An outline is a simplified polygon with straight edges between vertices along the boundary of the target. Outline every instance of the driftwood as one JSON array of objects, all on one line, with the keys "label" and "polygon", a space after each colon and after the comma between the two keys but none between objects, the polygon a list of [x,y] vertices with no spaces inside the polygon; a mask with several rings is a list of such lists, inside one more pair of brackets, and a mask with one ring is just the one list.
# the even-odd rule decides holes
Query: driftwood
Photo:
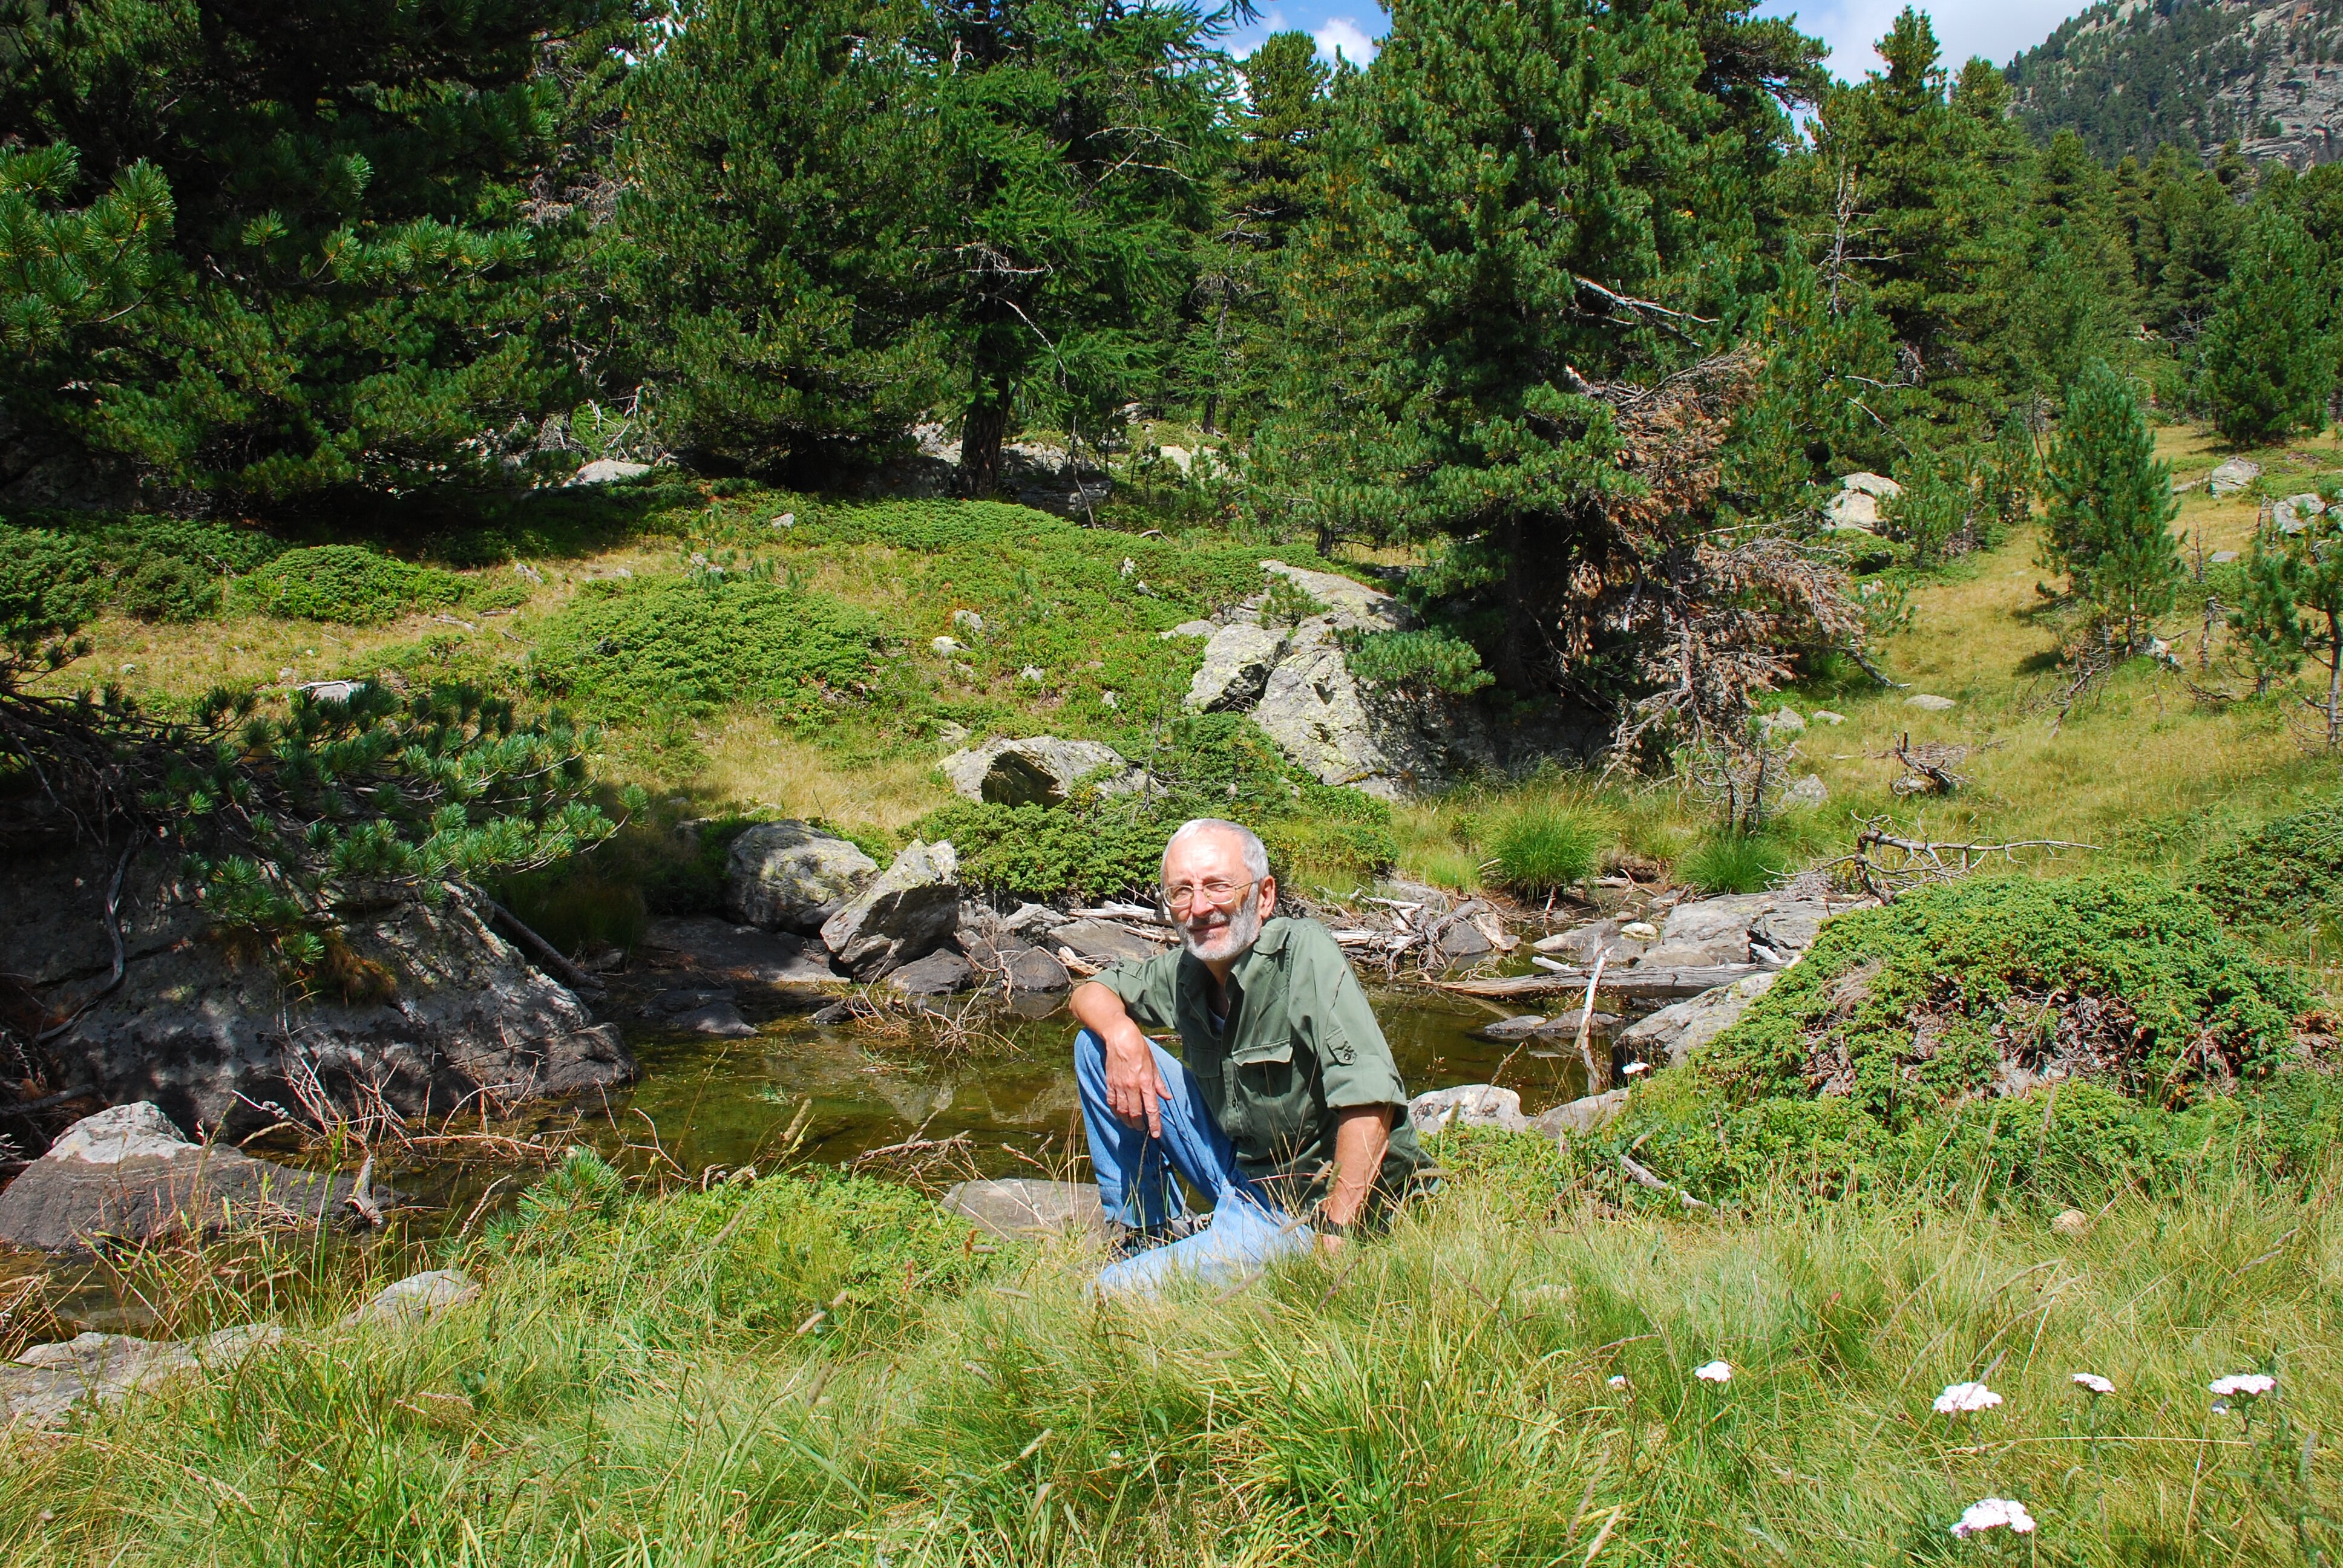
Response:
[{"label": "driftwood", "polygon": [[1875,817],[1863,824],[1854,853],[1825,864],[1819,870],[1858,883],[1884,904],[1919,888],[1958,880],[1989,863],[2016,864],[2020,851],[2097,850],[2098,847],[2085,843],[2049,839],[1985,843],[1933,841],[1905,838],[1892,831],[1888,819]]},{"label": "driftwood", "polygon": [[1966,758],[1968,748],[1943,743],[1926,742],[1914,746],[1907,731],[1899,737],[1892,754],[1907,769],[1907,776],[1890,786],[1897,796],[1926,793],[1951,795],[1972,781],[1967,776],[1953,772],[1953,768]]},{"label": "driftwood", "polygon": [[[1680,1000],[1782,965],[1749,964],[1607,971],[1599,990],[1622,998]],[[1584,989],[1594,971],[1582,970],[1493,979],[1435,982],[1441,990],[1462,995],[1496,999],[1517,999],[1571,993]]]}]

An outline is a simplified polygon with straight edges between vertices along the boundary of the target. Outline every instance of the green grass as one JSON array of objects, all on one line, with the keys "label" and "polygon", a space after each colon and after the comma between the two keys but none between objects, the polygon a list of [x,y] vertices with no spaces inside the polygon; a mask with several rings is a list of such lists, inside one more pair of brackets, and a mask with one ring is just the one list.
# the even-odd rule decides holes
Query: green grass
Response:
[{"label": "green grass", "polygon": [[1603,852],[1614,842],[1616,830],[1605,816],[1594,809],[1555,800],[1532,799],[1502,811],[1483,829],[1486,846],[1496,863],[1492,875],[1501,885],[1527,896],[1537,897],[1567,888],[1593,875],[1600,866]]},{"label": "green grass", "polygon": [[[1706,1564],[2026,1561],[2102,1564],[2298,1562],[2298,1541],[2335,1553],[2343,1469],[2306,1434],[2343,1426],[2333,1282],[2343,1251],[2329,1187],[2281,1185],[2209,1165],[2168,1201],[2117,1195],[2082,1238],[2053,1235],[2046,1209],[1942,1191],[1822,1203],[1778,1194],[1723,1222],[1671,1218],[1613,1180],[1569,1176],[1551,1143],[1487,1133],[1437,1143],[1455,1176],[1441,1197],[1331,1269],[1305,1260],[1240,1292],[1198,1292],[1156,1307],[1088,1299],[1085,1256],[1068,1244],[991,1251],[897,1189],[786,1176],[649,1202],[579,1169],[457,1259],[486,1282],[486,1298],[408,1334],[331,1328],[332,1295],[302,1305],[287,1342],[228,1373],[94,1413],[77,1434],[0,1450],[0,1562],[236,1564],[1005,1563]],[[1956,1543],[1947,1532],[1965,1507],[1988,1495],[2021,1500],[2041,1525],[2034,1541]],[[2251,1420],[2212,1411],[2211,1378],[2254,1369],[2278,1380]],[[2004,1395],[1999,1409],[1955,1421],[1929,1409],[1944,1385],[1975,1378]],[[2112,1379],[2117,1392],[2096,1401],[2070,1381],[2079,1372]],[[216,1299],[182,1307],[190,1322],[235,1315]],[[1722,1386],[1690,1376],[1713,1358],[1734,1369]]]},{"label": "green grass", "polygon": [[1698,890],[1706,894],[1749,893],[1762,890],[1793,867],[1793,856],[1785,847],[1765,835],[1715,831],[1701,839],[1678,863],[1678,873]]}]

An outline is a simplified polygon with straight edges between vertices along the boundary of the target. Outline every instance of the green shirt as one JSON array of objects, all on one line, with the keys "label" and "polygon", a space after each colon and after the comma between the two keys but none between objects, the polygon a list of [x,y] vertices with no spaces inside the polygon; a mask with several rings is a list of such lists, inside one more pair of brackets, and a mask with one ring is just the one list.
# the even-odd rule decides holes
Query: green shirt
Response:
[{"label": "green shirt", "polygon": [[1229,1011],[1224,1025],[1215,1028],[1211,1010],[1212,978],[1202,963],[1179,949],[1144,960],[1120,960],[1096,978],[1119,996],[1142,1030],[1177,1029],[1185,1062],[1199,1082],[1204,1104],[1232,1144],[1245,1176],[1292,1184],[1292,1201],[1303,1203],[1322,1191],[1322,1171],[1333,1158],[1337,1111],[1364,1106],[1393,1107],[1393,1131],[1377,1187],[1387,1196],[1403,1192],[1413,1173],[1425,1163],[1406,1114],[1407,1097],[1389,1046],[1355,974],[1331,932],[1316,921],[1278,917],[1266,921],[1255,945],[1233,968],[1228,980]]}]

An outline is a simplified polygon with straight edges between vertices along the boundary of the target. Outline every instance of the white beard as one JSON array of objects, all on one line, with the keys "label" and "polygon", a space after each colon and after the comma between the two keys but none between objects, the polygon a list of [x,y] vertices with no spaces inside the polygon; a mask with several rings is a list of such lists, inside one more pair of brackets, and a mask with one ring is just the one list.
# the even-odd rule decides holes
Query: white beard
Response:
[{"label": "white beard", "polygon": [[1208,962],[1232,960],[1242,957],[1258,941],[1263,924],[1258,899],[1248,890],[1248,896],[1238,910],[1220,918],[1220,922],[1199,933],[1192,925],[1182,925],[1182,931],[1185,950],[1197,960]]}]

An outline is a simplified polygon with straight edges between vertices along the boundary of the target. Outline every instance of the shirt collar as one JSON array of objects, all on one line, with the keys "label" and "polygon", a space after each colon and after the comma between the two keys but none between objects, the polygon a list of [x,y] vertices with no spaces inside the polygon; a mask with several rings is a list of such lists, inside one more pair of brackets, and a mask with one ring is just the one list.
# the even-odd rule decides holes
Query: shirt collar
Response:
[{"label": "shirt collar", "polygon": [[[1272,957],[1282,950],[1287,942],[1292,922],[1285,917],[1276,916],[1265,922],[1261,935],[1243,957],[1239,960],[1232,970],[1231,983],[1240,996],[1250,990],[1249,981],[1256,969],[1258,960]],[[1209,974],[1200,960],[1182,952],[1182,967],[1194,969],[1192,980],[1200,1004],[1209,1015],[1209,1005],[1202,1000],[1208,994]]]}]

